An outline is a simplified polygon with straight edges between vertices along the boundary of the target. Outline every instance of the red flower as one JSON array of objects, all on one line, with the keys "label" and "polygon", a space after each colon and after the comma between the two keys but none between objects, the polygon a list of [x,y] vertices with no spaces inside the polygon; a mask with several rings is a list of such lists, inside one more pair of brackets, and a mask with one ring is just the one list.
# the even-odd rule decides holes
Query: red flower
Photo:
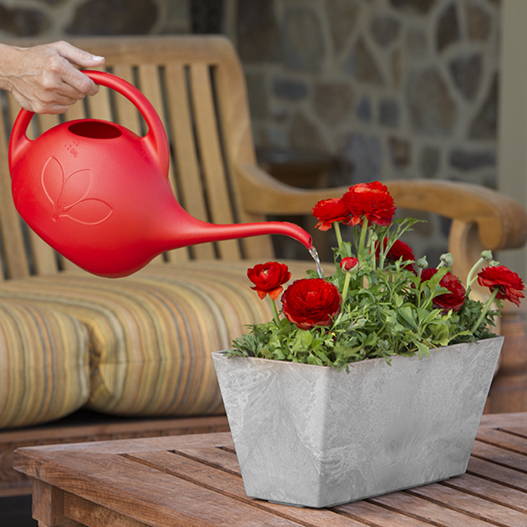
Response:
[{"label": "red flower", "polygon": [[303,279],[295,281],[287,288],[282,297],[283,311],[288,320],[295,324],[298,328],[306,330],[316,326],[326,326],[330,325],[335,315],[339,312],[341,303],[341,297],[336,286],[331,283],[324,280],[315,278],[316,279]]},{"label": "red flower", "polygon": [[276,299],[284,289],[280,286],[290,280],[291,275],[288,269],[287,265],[277,262],[268,262],[263,264],[259,264],[253,267],[248,269],[247,274],[248,277],[256,286],[251,288],[258,293],[259,297],[263,299],[268,294],[272,299]]},{"label": "red flower", "polygon": [[374,223],[385,226],[391,223],[395,210],[394,202],[386,186],[377,181],[376,182],[356,184],[350,187],[348,191],[343,195],[342,200],[347,208],[351,217],[350,224],[355,225],[360,224],[365,216],[369,223]]},{"label": "red flower", "polygon": [[[386,256],[386,259],[393,262],[396,262],[401,259],[404,261],[415,261],[415,256],[411,247],[407,244],[399,240],[396,240],[391,247]],[[406,269],[412,271],[414,270],[414,265],[411,263],[405,266]],[[388,241],[387,238],[384,238],[383,243],[385,249]],[[378,258],[379,254],[379,248],[377,245],[376,253]]]},{"label": "red flower", "polygon": [[333,198],[319,201],[312,209],[312,214],[316,217],[318,221],[314,227],[322,231],[326,231],[329,230],[334,222],[346,222],[349,218],[349,212],[341,199]]},{"label": "red flower", "polygon": [[508,300],[519,306],[521,298],[524,298],[523,289],[524,291],[524,284],[521,278],[514,272],[502,265],[498,266],[493,266],[482,269],[478,274],[478,281],[479,285],[490,288],[491,291],[499,289],[495,298]]},{"label": "red flower", "polygon": [[347,257],[342,259],[340,263],[340,267],[345,271],[349,271],[355,267],[357,265],[359,261],[357,258],[353,257]]},{"label": "red flower", "polygon": [[[446,293],[438,296],[433,299],[434,306],[446,311],[450,310],[459,311],[464,304],[466,291],[464,287],[458,278],[448,271],[443,277],[439,283],[440,286],[448,289],[451,293]],[[422,281],[427,281],[437,272],[436,268],[423,269],[421,276]]]}]

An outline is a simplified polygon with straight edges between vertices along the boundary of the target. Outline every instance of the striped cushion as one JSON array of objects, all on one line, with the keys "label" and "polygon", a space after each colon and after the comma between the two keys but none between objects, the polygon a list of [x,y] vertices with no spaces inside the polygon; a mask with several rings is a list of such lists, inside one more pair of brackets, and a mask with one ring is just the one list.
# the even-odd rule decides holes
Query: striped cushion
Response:
[{"label": "striped cushion", "polygon": [[0,428],[31,425],[59,418],[76,410],[89,399],[89,342],[86,328],[72,317],[63,313],[35,306],[29,303],[2,299],[0,303]]},{"label": "striped cushion", "polygon": [[[221,413],[223,409],[210,356],[211,352],[228,346],[233,337],[245,332],[245,324],[271,319],[268,303],[260,300],[250,288],[245,273],[248,262],[195,261],[181,264],[152,265],[147,269],[131,277],[113,280],[71,273],[6,282],[0,285],[0,296],[29,299],[73,315],[87,326],[91,337],[91,393],[88,406],[99,411],[122,415],[200,415]],[[293,263],[292,267],[299,268],[296,277],[302,277],[305,264]]]}]

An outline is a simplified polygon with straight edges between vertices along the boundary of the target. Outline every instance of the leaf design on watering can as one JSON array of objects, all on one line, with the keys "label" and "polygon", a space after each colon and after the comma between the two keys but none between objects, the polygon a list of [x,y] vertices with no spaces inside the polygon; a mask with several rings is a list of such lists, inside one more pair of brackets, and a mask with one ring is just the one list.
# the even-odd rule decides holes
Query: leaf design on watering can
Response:
[{"label": "leaf design on watering can", "polygon": [[45,163],[41,173],[41,184],[45,194],[55,209],[60,200],[64,185],[64,172],[62,166],[55,157],[50,157]]},{"label": "leaf design on watering can", "polygon": [[96,198],[87,198],[72,205],[66,213],[61,214],[61,217],[66,217],[72,220],[88,225],[95,225],[103,222],[109,218],[113,211],[110,205],[104,201]]},{"label": "leaf design on watering can", "polygon": [[91,182],[92,174],[90,169],[82,169],[72,173],[71,175],[67,177],[64,183],[64,187],[58,204],[61,209],[68,209],[83,199],[87,197],[89,191],[91,186]]},{"label": "leaf design on watering can", "polygon": [[66,218],[87,225],[95,225],[103,222],[109,218],[113,211],[112,207],[104,201],[97,198],[87,197],[91,188],[92,176],[91,169],[82,169],[74,172],[65,179],[63,167],[55,157],[50,157],[44,165],[41,175],[41,183],[45,194],[53,207],[52,221],[57,221],[61,218]]}]

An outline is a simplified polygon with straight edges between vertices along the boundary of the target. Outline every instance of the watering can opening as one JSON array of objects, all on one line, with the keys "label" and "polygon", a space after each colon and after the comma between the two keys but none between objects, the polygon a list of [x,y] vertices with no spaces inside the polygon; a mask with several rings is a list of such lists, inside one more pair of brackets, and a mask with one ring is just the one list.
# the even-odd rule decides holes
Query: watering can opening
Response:
[{"label": "watering can opening", "polygon": [[117,127],[110,123],[96,120],[85,120],[87,121],[78,122],[71,124],[68,128],[70,132],[78,136],[96,139],[110,139],[118,137],[122,135],[122,132]]}]

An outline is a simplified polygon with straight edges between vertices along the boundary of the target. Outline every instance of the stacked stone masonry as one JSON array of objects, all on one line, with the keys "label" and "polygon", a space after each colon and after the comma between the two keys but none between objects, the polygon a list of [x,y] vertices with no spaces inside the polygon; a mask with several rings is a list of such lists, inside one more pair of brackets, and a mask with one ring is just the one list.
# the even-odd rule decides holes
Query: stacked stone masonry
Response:
[{"label": "stacked stone masonry", "polygon": [[[477,183],[496,187],[496,153],[500,2],[492,0],[270,0],[265,2],[239,1],[235,39],[247,73],[256,141],[260,145],[321,150],[333,154],[342,161],[340,170],[332,176],[332,183],[345,185],[374,179],[415,178],[439,178]],[[425,217],[433,223],[421,226],[413,236],[420,251],[432,255],[432,262],[446,246],[447,220]]]},{"label": "stacked stone masonry", "polygon": [[189,0],[0,0],[0,39],[28,37],[37,37],[47,41],[81,35],[154,34],[181,33],[189,31]]}]

